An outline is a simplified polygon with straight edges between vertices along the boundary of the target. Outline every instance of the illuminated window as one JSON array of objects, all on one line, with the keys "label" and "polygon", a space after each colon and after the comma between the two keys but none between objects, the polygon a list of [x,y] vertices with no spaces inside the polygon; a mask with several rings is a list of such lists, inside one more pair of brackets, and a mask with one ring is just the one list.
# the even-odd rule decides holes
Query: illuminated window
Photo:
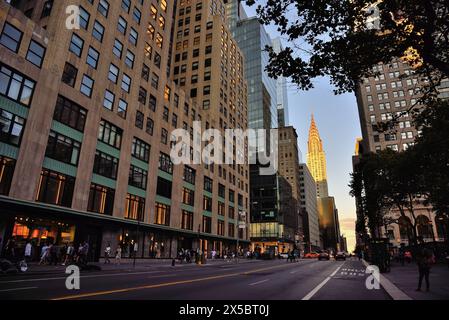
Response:
[{"label": "illuminated window", "polygon": [[165,204],[160,203],[156,203],[155,210],[155,224],[169,226],[170,224],[170,206]]},{"label": "illuminated window", "polygon": [[128,193],[126,201],[125,214],[125,219],[136,220],[143,221],[144,220],[145,200],[145,199]]}]

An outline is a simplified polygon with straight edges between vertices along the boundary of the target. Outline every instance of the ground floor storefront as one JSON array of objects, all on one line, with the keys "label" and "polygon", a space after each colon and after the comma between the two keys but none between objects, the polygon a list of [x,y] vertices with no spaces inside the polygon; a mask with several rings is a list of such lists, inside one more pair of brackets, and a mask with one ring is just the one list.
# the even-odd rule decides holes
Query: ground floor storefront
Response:
[{"label": "ground floor storefront", "polygon": [[295,244],[293,241],[289,241],[281,239],[252,239],[251,246],[251,251],[255,253],[262,254],[270,254],[276,256],[279,254],[287,253],[295,249]]},{"label": "ground floor storefront", "polygon": [[58,251],[63,253],[65,245],[73,245],[76,249],[81,244],[87,242],[89,246],[88,261],[97,261],[102,257],[107,246],[111,246],[111,255],[115,256],[118,248],[121,248],[121,258],[151,258],[155,259],[170,258],[176,258],[180,251],[203,252],[210,257],[213,251],[221,255],[237,251],[237,241],[239,250],[248,250],[250,242],[235,239],[215,237],[211,235],[180,230],[167,227],[161,227],[148,224],[89,213],[76,211],[57,207],[12,200],[7,198],[0,198],[0,256],[23,258],[26,244],[30,242],[32,246],[32,260],[39,260],[43,247],[50,244],[54,245]]}]

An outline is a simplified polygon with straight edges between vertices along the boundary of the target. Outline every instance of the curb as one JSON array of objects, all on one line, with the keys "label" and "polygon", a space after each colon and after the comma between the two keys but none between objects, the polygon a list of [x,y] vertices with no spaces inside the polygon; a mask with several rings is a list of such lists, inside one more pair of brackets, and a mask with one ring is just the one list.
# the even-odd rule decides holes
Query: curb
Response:
[{"label": "curb", "polygon": [[[384,276],[380,273],[380,283],[383,288],[387,293],[393,300],[413,300],[413,299],[400,289]],[[362,261],[365,267],[369,267],[369,263],[363,259]]]}]

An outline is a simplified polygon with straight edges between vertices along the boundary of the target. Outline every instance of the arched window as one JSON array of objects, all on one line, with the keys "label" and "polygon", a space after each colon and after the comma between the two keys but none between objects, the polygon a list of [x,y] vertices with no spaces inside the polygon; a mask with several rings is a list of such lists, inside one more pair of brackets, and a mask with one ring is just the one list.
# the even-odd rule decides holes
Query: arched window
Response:
[{"label": "arched window", "polygon": [[444,226],[448,226],[448,218],[442,215],[437,215],[435,218],[437,234],[436,236],[441,240],[446,240],[446,239],[448,236],[447,231],[448,233],[447,227]]},{"label": "arched window", "polygon": [[429,218],[423,215],[421,215],[417,217],[416,222],[417,220],[417,225],[418,235],[425,239],[428,238],[432,238],[432,226],[430,221]]},{"label": "arched window", "polygon": [[400,234],[401,239],[409,239],[409,237],[412,237],[412,230],[410,218],[401,216],[398,221],[399,226]]}]

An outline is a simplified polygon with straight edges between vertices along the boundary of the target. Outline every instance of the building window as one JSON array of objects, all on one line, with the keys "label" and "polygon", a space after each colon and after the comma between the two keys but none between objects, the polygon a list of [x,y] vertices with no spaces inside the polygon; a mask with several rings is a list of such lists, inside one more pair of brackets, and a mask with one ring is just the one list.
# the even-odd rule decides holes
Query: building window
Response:
[{"label": "building window", "polygon": [[69,50],[70,51],[79,57],[81,57],[84,44],[84,40],[77,35],[76,34],[72,34]]},{"label": "building window", "polygon": [[150,111],[151,109],[154,113],[156,111],[157,105],[157,100],[155,96],[151,95],[150,95],[149,99],[149,103]]},{"label": "building window", "polygon": [[20,146],[21,141],[25,124],[25,119],[18,116],[5,110],[0,109],[0,141],[9,144],[16,146]]},{"label": "building window", "polygon": [[78,69],[76,68],[72,65],[70,63],[66,62],[64,68],[61,81],[66,84],[72,87],[76,86],[75,85]]},{"label": "building window", "polygon": [[170,224],[170,211],[171,207],[168,205],[163,204],[159,203],[156,203],[155,208],[155,224],[169,226]]},{"label": "building window", "polygon": [[121,87],[124,91],[128,93],[130,92],[131,82],[132,81],[130,77],[128,75],[124,74],[123,73],[122,84],[121,82]]},{"label": "building window", "polygon": [[235,227],[234,223],[228,223],[228,236],[232,238],[235,237]]},{"label": "building window", "polygon": [[144,190],[146,190],[147,186],[148,171],[147,173],[147,171],[133,165],[130,166],[128,184],[137,188]]},{"label": "building window", "polygon": [[146,132],[150,135],[152,136],[154,132],[154,122],[151,118],[147,118],[146,127]]},{"label": "building window", "polygon": [[14,52],[17,53],[19,49],[22,38],[23,33],[18,29],[13,26],[7,22],[6,21],[2,32],[2,33],[0,37],[0,44]]},{"label": "building window", "polygon": [[103,107],[105,107],[107,109],[112,111],[113,109],[114,102],[115,100],[115,96],[111,91],[107,90],[105,92],[103,103]]},{"label": "building window", "polygon": [[194,191],[187,188],[183,188],[183,203],[187,205],[194,206],[194,201],[195,195]]},{"label": "building window", "polygon": [[202,223],[202,232],[205,233],[211,233],[212,231],[212,221],[211,217],[203,216]]},{"label": "building window", "polygon": [[142,112],[138,111],[136,113],[135,126],[140,129],[143,129],[144,123],[144,114]]},{"label": "building window", "polygon": [[113,64],[111,64],[109,68],[108,77],[109,80],[116,84],[118,80],[119,71],[118,67],[117,67]]},{"label": "building window", "polygon": [[108,15],[109,5],[108,1],[104,0],[100,0],[98,6],[97,10],[104,16],[107,17]]},{"label": "building window", "polygon": [[235,211],[234,207],[230,206],[228,208],[228,216],[230,219],[234,219],[235,217]]},{"label": "building window", "polygon": [[80,20],[80,27],[86,30],[88,29],[88,26],[90,18],[90,14],[81,6],[79,6],[80,12],[79,18]]},{"label": "building window", "polygon": [[159,164],[159,169],[167,173],[172,174],[173,174],[173,164],[171,160],[170,156],[164,153],[160,153]]},{"label": "building window", "polygon": [[217,225],[217,235],[222,236],[224,236],[225,231],[224,222],[225,221],[218,220]]},{"label": "building window", "polygon": [[127,102],[121,99],[120,98],[118,105],[118,107],[117,114],[121,117],[125,119],[126,119],[127,110],[128,104]]},{"label": "building window", "polygon": [[193,185],[195,185],[196,171],[193,169],[187,166],[184,166],[184,172],[183,179],[184,181]]},{"label": "building window", "polygon": [[204,190],[209,192],[213,192],[213,180],[208,177],[205,176],[204,179]]},{"label": "building window", "polygon": [[132,156],[138,159],[147,163],[149,162],[151,146],[150,148],[150,145],[137,138],[134,137],[132,147]]},{"label": "building window", "polygon": [[0,195],[6,195],[6,197],[9,193],[13,176],[15,167],[15,160],[2,156],[0,156],[0,173],[1,171],[0,178]]},{"label": "building window", "polygon": [[114,180],[117,179],[118,165],[119,161],[118,159],[114,157],[97,150],[95,156],[93,172],[96,174],[109,178]]},{"label": "building window", "polygon": [[72,201],[75,182],[75,178],[62,174],[45,169],[43,169],[41,173],[38,192],[36,197],[36,201],[51,204],[58,205],[66,207],[71,207]]},{"label": "building window", "polygon": [[159,177],[158,176],[157,185],[157,189],[156,194],[159,196],[165,197],[166,198],[171,199],[172,195],[172,182],[163,178]]},{"label": "building window", "polygon": [[115,56],[120,59],[121,59],[123,50],[123,45],[119,40],[115,39],[113,49],[112,51]]},{"label": "building window", "polygon": [[91,184],[88,203],[88,211],[107,215],[112,216],[113,214],[115,191],[116,190],[106,187],[95,184]]},{"label": "building window", "polygon": [[45,155],[50,158],[69,164],[76,166],[78,165],[79,155],[81,147],[81,143],[70,138],[53,131],[50,131],[48,142]]},{"label": "building window", "polygon": [[164,128],[162,128],[161,137],[161,143],[167,145],[168,141],[168,131]]},{"label": "building window", "polygon": [[207,196],[203,196],[203,210],[205,211],[212,212],[212,200],[211,198]]},{"label": "building window", "polygon": [[126,199],[125,216],[124,214],[125,219],[140,221],[144,221],[145,199],[134,195],[128,194]]},{"label": "building window", "polygon": [[83,94],[90,98],[92,96],[92,92],[94,83],[94,80],[85,74],[84,73],[82,80],[80,90]]},{"label": "building window", "polygon": [[225,216],[226,215],[225,210],[225,205],[224,203],[219,201],[218,204],[218,215],[223,216]]},{"label": "building window", "polygon": [[89,47],[88,54],[87,53],[86,63],[93,68],[96,69],[98,64],[99,56],[99,52],[94,49],[95,48]]},{"label": "building window", "polygon": [[11,69],[1,64],[0,75],[0,94],[9,98],[26,106],[30,106],[35,86],[35,82],[25,77],[20,74],[15,72]]},{"label": "building window", "polygon": [[185,210],[183,210],[182,213],[182,223],[181,228],[185,230],[193,230],[193,213]]},{"label": "building window", "polygon": [[44,58],[46,49],[35,41],[31,39],[30,43],[26,58],[29,61],[33,64],[40,68],[41,68]]},{"label": "building window", "polygon": [[102,42],[105,29],[103,25],[102,25],[97,21],[95,21],[92,32],[92,36],[96,39],[101,43]]},{"label": "building window", "polygon": [[58,96],[54,114],[53,119],[81,132],[85,131],[84,130],[87,114],[87,110],[83,108],[77,104],[69,100],[62,96]]},{"label": "building window", "polygon": [[119,128],[104,120],[100,120],[100,126],[99,131],[98,140],[111,146],[117,149],[120,149],[121,145],[122,135],[123,131]]}]

